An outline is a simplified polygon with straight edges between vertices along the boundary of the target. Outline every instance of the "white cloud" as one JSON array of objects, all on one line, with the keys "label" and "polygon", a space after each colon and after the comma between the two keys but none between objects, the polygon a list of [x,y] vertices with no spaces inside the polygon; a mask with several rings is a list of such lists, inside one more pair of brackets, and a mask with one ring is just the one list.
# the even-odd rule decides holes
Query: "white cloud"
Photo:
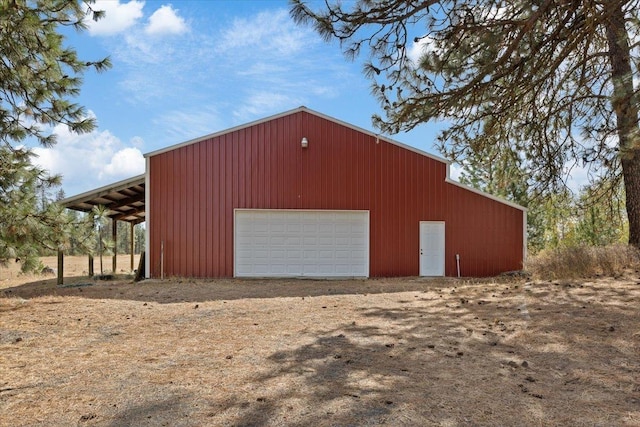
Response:
[{"label": "white cloud", "polygon": [[215,132],[230,126],[229,124],[220,119],[220,115],[216,109],[209,106],[204,105],[199,108],[191,110],[173,110],[165,113],[154,119],[153,122],[157,127],[163,129],[163,134],[168,137],[172,144],[181,142]]},{"label": "white cloud", "polygon": [[133,146],[137,148],[142,148],[144,145],[144,140],[142,137],[138,136],[134,136],[132,139],[131,137],[130,144]]},{"label": "white cloud", "polygon": [[107,130],[101,131],[95,131],[80,135],[73,133],[64,125],[56,125],[53,132],[58,136],[57,144],[50,148],[38,147],[32,149],[37,156],[33,162],[54,174],[62,174],[65,191],[70,195],[76,194],[123,179],[143,173],[145,168],[145,161],[139,149],[135,147],[127,147],[122,141]]},{"label": "white cloud", "polygon": [[177,10],[174,10],[171,5],[163,5],[152,14],[145,29],[145,32],[150,35],[181,34],[189,30],[184,19],[177,14]]},{"label": "white cloud", "polygon": [[145,169],[145,161],[142,153],[138,148],[128,147],[120,150],[114,153],[109,164],[104,167],[102,171],[104,175],[112,177],[125,177],[138,175],[144,173]]},{"label": "white cloud", "polygon": [[450,163],[449,170],[450,178],[454,180],[459,182],[461,176],[463,171],[463,169],[460,165],[456,163],[452,163],[451,165]]},{"label": "white cloud", "polygon": [[582,188],[589,185],[590,179],[594,177],[593,173],[591,170],[591,165],[582,165],[575,163],[576,164],[566,165],[564,171],[566,178],[565,184],[569,187],[570,190],[577,194],[579,193]]},{"label": "white cloud", "polygon": [[[155,145],[160,140],[172,143],[198,136],[245,121],[302,105],[310,105],[313,98],[331,99],[336,97],[355,84],[366,87],[366,82],[354,82],[360,75],[358,70],[355,75],[344,62],[339,50],[328,52],[312,29],[295,25],[285,8],[245,16],[197,31],[186,30],[180,37],[155,37],[142,23],[116,38],[105,39],[105,43],[110,45],[112,56],[124,75],[116,86],[125,102],[150,109],[162,104],[163,110],[155,115],[154,121],[164,132],[153,139]],[[175,9],[164,6],[154,14],[161,23],[163,16],[178,15]]]},{"label": "white cloud", "polygon": [[240,108],[235,110],[234,114],[240,122],[244,122],[248,120],[268,114],[280,112],[284,110],[296,108],[304,103],[300,98],[279,93],[267,92],[262,91],[252,94],[243,103]]},{"label": "white cloud", "polygon": [[428,52],[432,52],[436,49],[434,41],[431,37],[427,36],[420,38],[417,42],[415,41],[413,42],[407,51],[407,57],[412,61],[414,65],[418,65],[423,56]]},{"label": "white cloud", "polygon": [[[114,50],[114,59],[126,65],[127,75],[119,84],[128,102],[150,104],[163,100],[172,99],[174,104],[182,105],[187,112],[193,111],[193,105],[212,102],[212,98],[206,94],[215,94],[235,88],[246,95],[236,101],[237,105],[248,105],[245,111],[263,111],[249,106],[256,103],[256,93],[268,92],[299,100],[308,96],[335,97],[339,90],[335,90],[335,85],[346,85],[351,76],[344,76],[345,66],[327,60],[326,56],[316,55],[322,46],[317,35],[307,28],[295,25],[285,9],[266,11],[232,21],[215,33],[203,31],[189,32],[179,39],[153,37],[143,31],[131,31],[124,35],[124,44],[117,45]],[[342,60],[338,50],[335,55]]]},{"label": "white cloud", "polygon": [[237,72],[238,75],[243,76],[247,76],[251,78],[279,75],[286,73],[288,68],[283,65],[270,62],[260,61],[256,61],[256,62],[249,64],[247,68],[239,69]]},{"label": "white cloud", "polygon": [[236,51],[241,49],[246,53],[254,52],[252,48],[256,48],[265,53],[289,56],[304,51],[312,42],[316,42],[320,39],[306,27],[296,25],[291,19],[287,10],[282,9],[274,11],[265,11],[248,18],[241,18],[234,20],[230,28],[223,32],[218,49],[222,52],[230,50]]},{"label": "white cloud", "polygon": [[[206,37],[200,34],[193,34],[177,38],[156,37],[161,33],[152,35],[138,28],[127,33],[112,48],[113,56],[126,72],[125,78],[118,85],[124,90],[126,99],[131,102],[148,103],[173,96],[184,97],[186,93],[174,90],[179,86],[183,87],[204,78],[211,82],[210,70],[206,70],[201,65],[210,60],[212,48]],[[202,94],[202,86],[198,92]]]},{"label": "white cloud", "polygon": [[86,21],[89,27],[89,32],[91,35],[108,36],[121,33],[135,25],[138,20],[143,16],[142,10],[146,2],[142,1],[132,0],[127,3],[120,3],[120,0],[98,0],[91,6],[96,10],[101,10],[105,11],[105,15],[102,19],[95,21],[89,17]]}]

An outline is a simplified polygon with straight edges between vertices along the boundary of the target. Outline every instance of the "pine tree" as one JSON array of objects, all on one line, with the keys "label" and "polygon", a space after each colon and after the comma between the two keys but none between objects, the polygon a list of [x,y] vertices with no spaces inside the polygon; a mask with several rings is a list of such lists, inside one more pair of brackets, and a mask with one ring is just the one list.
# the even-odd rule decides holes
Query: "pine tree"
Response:
[{"label": "pine tree", "polygon": [[54,203],[46,203],[47,191],[60,181],[60,177],[51,176],[31,163],[33,153],[23,145],[31,138],[46,146],[55,145],[55,135],[51,131],[54,124],[64,124],[75,133],[89,132],[95,128],[95,120],[87,116],[84,108],[72,102],[72,98],[79,93],[82,73],[90,69],[102,71],[110,66],[108,58],[92,62],[81,60],[73,49],[64,45],[65,39],[58,31],[61,26],[69,26],[81,31],[86,28],[85,18],[99,19],[104,13],[92,9],[93,0],[0,0],[0,263],[13,259],[22,262],[23,271],[37,269],[37,255],[44,248],[55,250],[66,245],[73,230],[78,230],[77,224]]},{"label": "pine tree", "polygon": [[[527,208],[527,230],[529,252],[535,253],[547,247],[554,248],[560,246],[582,245],[601,246],[623,241],[628,238],[628,229],[624,211],[624,188],[621,181],[615,178],[601,178],[582,188],[577,196],[565,188],[553,193],[537,192],[528,178],[530,174],[519,153],[512,152],[511,146],[501,147],[501,140],[474,146],[460,162],[463,169],[459,180],[466,184],[517,203]],[[491,137],[484,134],[483,138]]]},{"label": "pine tree", "polygon": [[544,248],[546,241],[545,237],[547,220],[544,215],[548,212],[544,209],[548,195],[536,194],[530,188],[529,176],[526,170],[520,153],[514,152],[509,145],[501,148],[501,141],[492,141],[492,143],[483,143],[468,152],[465,157],[459,160],[462,170],[460,177],[460,182],[516,203],[527,208],[527,240],[529,252],[535,253]]},{"label": "pine tree", "polygon": [[36,271],[41,268],[38,257],[45,251],[54,252],[69,245],[69,239],[85,240],[92,233],[90,224],[65,212],[57,203],[53,203],[42,195],[59,183],[59,177],[50,177],[41,169],[32,164],[30,151],[24,148],[16,149],[0,145],[0,265],[4,265],[13,260],[21,262],[22,271]]},{"label": "pine tree", "polygon": [[[291,15],[299,22],[312,24],[324,39],[338,39],[347,57],[354,58],[366,48],[369,58],[364,71],[372,81],[372,89],[384,108],[385,117],[374,116],[374,123],[384,131],[394,133],[431,120],[446,120],[450,125],[439,137],[439,148],[449,159],[458,160],[485,150],[484,145],[500,141],[500,149],[519,153],[536,193],[554,194],[563,191],[568,171],[575,164],[585,162],[599,179],[613,180],[621,174],[624,180],[630,243],[640,247],[640,138],[637,78],[640,51],[635,40],[640,32],[640,0],[584,1],[536,0],[489,0],[481,2],[462,1],[364,0],[343,3],[327,1],[319,11],[312,10],[316,3],[292,0]],[[408,54],[414,42],[423,48],[420,58],[414,62]]]},{"label": "pine tree", "polygon": [[609,245],[623,241],[627,238],[628,228],[624,214],[624,188],[619,181],[614,183],[600,180],[589,187],[585,187],[579,197],[577,208],[581,214],[576,227],[576,238],[580,243],[595,246]]}]

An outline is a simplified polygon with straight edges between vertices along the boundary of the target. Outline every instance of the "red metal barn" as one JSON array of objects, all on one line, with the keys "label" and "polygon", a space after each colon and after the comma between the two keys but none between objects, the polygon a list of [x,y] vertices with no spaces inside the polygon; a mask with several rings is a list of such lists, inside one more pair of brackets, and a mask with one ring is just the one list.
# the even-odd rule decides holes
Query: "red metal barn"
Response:
[{"label": "red metal barn", "polygon": [[449,179],[447,161],[305,108],[301,108],[147,154],[146,190],[147,250],[147,275],[151,277],[170,276],[199,277],[330,277],[457,276],[459,267],[461,276],[487,276],[521,268],[526,248],[526,212],[524,208],[469,188]]}]

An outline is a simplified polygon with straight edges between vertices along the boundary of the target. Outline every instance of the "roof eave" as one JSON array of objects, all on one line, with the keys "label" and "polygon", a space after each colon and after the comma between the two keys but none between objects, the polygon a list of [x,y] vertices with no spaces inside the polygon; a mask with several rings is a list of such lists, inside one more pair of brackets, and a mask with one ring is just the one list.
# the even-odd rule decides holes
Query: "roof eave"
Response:
[{"label": "roof eave", "polygon": [[78,203],[83,200],[87,199],[88,200],[93,199],[112,192],[117,192],[126,189],[135,185],[145,185],[145,174],[143,174],[130,178],[89,191],[57,201],[59,204],[65,207]]}]

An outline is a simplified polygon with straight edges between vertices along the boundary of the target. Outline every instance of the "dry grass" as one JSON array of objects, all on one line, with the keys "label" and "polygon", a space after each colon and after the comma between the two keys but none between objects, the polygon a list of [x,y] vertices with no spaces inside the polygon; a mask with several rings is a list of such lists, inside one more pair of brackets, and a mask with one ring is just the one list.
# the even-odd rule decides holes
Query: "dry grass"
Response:
[{"label": "dry grass", "polygon": [[628,245],[619,244],[604,247],[582,246],[566,247],[543,251],[527,260],[525,268],[534,278],[547,280],[564,279],[589,278],[601,276],[616,276],[628,269],[636,270],[640,268],[640,254],[636,248]]},{"label": "dry grass", "polygon": [[0,299],[0,426],[86,425],[91,426],[235,426],[488,425],[629,425],[640,425],[640,287],[637,274],[617,280],[601,278],[593,281],[554,282],[431,280],[417,278],[341,281],[254,280],[107,282],[76,282],[87,286],[57,288],[51,280],[8,287]]},{"label": "dry grass", "polygon": [[[23,274],[20,270],[20,264],[11,262],[7,267],[0,267],[0,289],[26,283],[31,283],[55,277],[57,273],[57,256],[50,256],[48,257],[41,257],[41,261],[45,268],[53,269],[53,273],[35,274]],[[87,281],[88,267],[88,256],[65,256],[63,265],[65,281],[71,283],[79,281]],[[117,257],[117,263],[116,274],[121,275],[130,274],[131,270],[130,255],[126,254],[119,254]],[[112,267],[112,256],[104,256],[103,261],[103,271],[111,273]],[[100,261],[97,257],[94,261],[94,272],[96,275],[100,274]],[[134,268],[137,268],[140,255],[134,255]]]}]

